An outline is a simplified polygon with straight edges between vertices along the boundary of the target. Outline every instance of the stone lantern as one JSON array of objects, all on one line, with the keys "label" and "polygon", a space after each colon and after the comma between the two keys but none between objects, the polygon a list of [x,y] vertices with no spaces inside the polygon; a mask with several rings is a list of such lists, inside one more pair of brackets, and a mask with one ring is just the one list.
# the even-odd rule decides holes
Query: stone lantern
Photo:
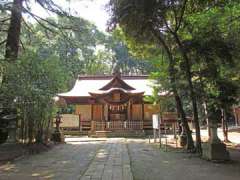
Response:
[{"label": "stone lantern", "polygon": [[[179,136],[179,142],[180,146],[185,147],[187,144],[187,135],[184,127],[182,123],[179,123],[181,128],[181,132]],[[180,121],[182,120],[177,120]]]},{"label": "stone lantern", "polygon": [[0,107],[0,144],[3,143],[5,143],[8,137],[8,132],[7,128],[8,122],[4,119],[1,118],[6,115],[7,115],[2,107],[1,109]]},{"label": "stone lantern", "polygon": [[7,128],[8,132],[8,137],[6,141],[6,143],[16,143],[17,139],[16,138],[17,122],[17,115],[15,114],[8,114],[10,115],[6,115],[1,118],[8,122]]},{"label": "stone lantern", "polygon": [[55,117],[56,121],[55,120],[56,127],[54,133],[52,135],[52,140],[55,142],[64,142],[64,136],[60,129],[60,125],[62,117],[58,111]]},{"label": "stone lantern", "polygon": [[218,126],[218,122],[221,117],[221,113],[217,110],[209,113],[209,122],[210,136],[207,143],[204,143],[202,149],[203,147],[203,155],[202,153],[203,158],[208,159],[206,160],[223,161],[230,160],[229,152],[227,151],[226,146],[224,143],[222,143],[218,136],[217,131]]},{"label": "stone lantern", "polygon": [[55,125],[56,123],[56,128],[55,132],[60,132],[60,123],[63,123],[61,121],[62,117],[58,111],[57,114],[55,118],[56,118]]}]

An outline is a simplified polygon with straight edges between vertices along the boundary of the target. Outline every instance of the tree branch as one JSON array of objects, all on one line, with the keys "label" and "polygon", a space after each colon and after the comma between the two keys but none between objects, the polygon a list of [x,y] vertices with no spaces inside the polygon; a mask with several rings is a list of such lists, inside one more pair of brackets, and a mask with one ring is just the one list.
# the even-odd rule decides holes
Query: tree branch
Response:
[{"label": "tree branch", "polygon": [[57,33],[57,32],[47,26],[37,18],[34,14],[27,10],[30,15],[35,19],[37,23],[45,29],[46,29],[51,32],[53,33]]},{"label": "tree branch", "polygon": [[189,1],[187,0],[185,0],[183,3],[183,7],[181,9],[180,15],[178,23],[176,21],[176,25],[175,32],[177,32],[178,31],[181,25],[185,11],[187,2]]},{"label": "tree branch", "polygon": [[0,42],[0,46],[4,44],[4,42],[5,44],[7,40],[5,39],[4,41]]},{"label": "tree branch", "polygon": [[[42,24],[44,23],[40,22],[40,20],[43,21],[56,28],[60,28],[59,27],[58,25],[47,20],[43,18],[42,18],[39,16],[31,12],[25,8],[23,9],[32,17],[40,24]],[[46,25],[44,25],[44,26],[48,29],[50,28],[46,27]]]},{"label": "tree branch", "polygon": [[69,16],[68,13],[67,14],[64,10],[63,11],[61,7],[56,4],[51,0],[45,1],[47,0],[36,0],[43,9],[44,7],[44,9],[57,14],[57,15],[64,16],[62,15]]},{"label": "tree branch", "polygon": [[13,2],[3,2],[2,6],[0,6],[0,10],[9,11],[10,11],[12,6]]},{"label": "tree branch", "polygon": [[[23,9],[32,17],[36,20],[36,18],[47,23],[48,24],[58,29],[70,30],[74,30],[73,27],[69,26],[70,27],[64,26],[60,26],[57,24],[41,17],[31,12],[25,8]],[[77,30],[75,29],[75,31],[79,31]]]},{"label": "tree branch", "polygon": [[174,2],[171,1],[172,10],[174,15],[175,23],[177,27],[178,21],[178,15],[177,11],[175,7],[174,0],[172,1]]},{"label": "tree branch", "polygon": [[[24,8],[24,9],[31,17],[35,19],[37,23],[45,29],[53,33],[57,34],[61,34],[65,40],[67,40],[71,45],[72,43],[72,42],[68,40],[68,38],[63,31],[64,30],[73,30],[73,28],[71,27],[66,27],[60,26],[57,24],[47,20],[48,19],[45,19],[29,11],[28,9]],[[52,29],[46,25],[45,26],[44,22],[57,29],[61,32],[60,33],[56,30]]]},{"label": "tree branch", "polygon": [[24,51],[25,51],[25,48],[23,43],[21,39],[20,38],[20,43]]},{"label": "tree branch", "polygon": [[23,17],[22,20],[25,25],[29,31],[29,32],[34,33],[34,31],[28,24]]},{"label": "tree branch", "polygon": [[161,18],[163,19],[163,20],[166,27],[169,32],[170,30],[170,34],[171,33],[175,32],[170,28],[166,19],[164,15],[163,14]]},{"label": "tree branch", "polygon": [[3,23],[11,19],[9,16],[8,18],[7,18],[0,20],[0,23]]},{"label": "tree branch", "polygon": [[0,29],[0,32],[8,32],[8,30],[6,29]]}]

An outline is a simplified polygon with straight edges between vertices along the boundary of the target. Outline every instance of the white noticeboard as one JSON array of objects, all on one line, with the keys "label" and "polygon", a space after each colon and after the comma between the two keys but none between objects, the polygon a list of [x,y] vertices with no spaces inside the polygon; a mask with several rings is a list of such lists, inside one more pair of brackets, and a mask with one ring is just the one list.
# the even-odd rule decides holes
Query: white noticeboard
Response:
[{"label": "white noticeboard", "polygon": [[153,114],[152,117],[152,123],[153,129],[159,129],[159,115],[157,114]]}]

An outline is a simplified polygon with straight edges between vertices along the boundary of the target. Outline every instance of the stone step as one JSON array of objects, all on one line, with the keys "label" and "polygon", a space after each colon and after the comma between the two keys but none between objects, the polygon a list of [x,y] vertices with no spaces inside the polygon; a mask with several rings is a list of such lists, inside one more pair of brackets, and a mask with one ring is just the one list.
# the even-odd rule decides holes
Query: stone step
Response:
[{"label": "stone step", "polygon": [[63,134],[66,135],[79,136],[88,135],[88,132],[86,131],[63,131]]},{"label": "stone step", "polygon": [[99,137],[143,137],[145,136],[145,132],[143,131],[96,131],[94,132],[89,134],[90,137],[96,137],[94,138]]}]

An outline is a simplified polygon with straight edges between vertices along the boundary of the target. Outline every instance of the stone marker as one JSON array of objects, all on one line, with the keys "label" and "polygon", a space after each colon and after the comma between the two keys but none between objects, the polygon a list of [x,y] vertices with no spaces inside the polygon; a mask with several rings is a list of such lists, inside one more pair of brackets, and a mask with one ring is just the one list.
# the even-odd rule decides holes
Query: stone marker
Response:
[{"label": "stone marker", "polygon": [[204,143],[202,149],[203,149],[203,153],[202,156],[204,159],[216,161],[225,161],[230,160],[229,152],[227,151],[226,146],[225,144],[221,142],[222,141],[218,138],[217,131],[217,124],[215,123],[211,123],[213,124],[209,124],[211,135],[207,143]]}]

